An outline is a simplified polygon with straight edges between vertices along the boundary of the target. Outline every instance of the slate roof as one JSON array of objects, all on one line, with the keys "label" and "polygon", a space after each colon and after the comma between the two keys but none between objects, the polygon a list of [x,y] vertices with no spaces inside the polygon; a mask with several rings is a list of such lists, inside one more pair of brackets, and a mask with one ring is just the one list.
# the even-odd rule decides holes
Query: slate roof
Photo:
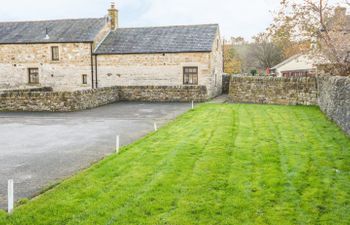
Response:
[{"label": "slate roof", "polygon": [[218,24],[211,24],[209,25],[176,26],[162,27],[125,28],[119,28],[115,31],[110,32],[109,34],[96,50],[95,54],[129,54],[152,53],[168,53],[191,52],[211,52],[218,28]]},{"label": "slate roof", "polygon": [[[0,44],[30,43],[52,43],[75,42],[91,42],[106,23],[106,18],[92,18],[90,19],[71,19],[57,20],[39,21],[17,22],[0,22]],[[47,40],[45,39],[46,33],[46,29],[48,30],[48,34],[50,38]]]}]

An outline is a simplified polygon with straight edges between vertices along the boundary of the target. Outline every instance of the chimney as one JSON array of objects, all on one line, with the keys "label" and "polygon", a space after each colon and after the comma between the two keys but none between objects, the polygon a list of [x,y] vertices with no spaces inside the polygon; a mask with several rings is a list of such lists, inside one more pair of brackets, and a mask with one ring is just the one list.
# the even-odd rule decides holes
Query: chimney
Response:
[{"label": "chimney", "polygon": [[346,13],[347,9],[345,7],[341,7],[339,6],[335,8],[335,16],[338,18],[342,18],[346,17]]},{"label": "chimney", "polygon": [[111,30],[116,30],[118,27],[118,10],[117,10],[114,2],[112,2],[111,5],[110,9],[108,9],[108,20],[109,26]]}]

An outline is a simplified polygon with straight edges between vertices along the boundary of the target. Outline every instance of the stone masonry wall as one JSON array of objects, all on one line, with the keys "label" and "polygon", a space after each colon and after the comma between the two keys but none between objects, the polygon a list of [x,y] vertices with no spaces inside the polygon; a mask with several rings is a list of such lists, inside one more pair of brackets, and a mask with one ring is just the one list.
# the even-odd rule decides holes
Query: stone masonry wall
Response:
[{"label": "stone masonry wall", "polygon": [[49,111],[62,112],[75,111],[87,109],[96,107],[114,102],[119,100],[118,92],[118,88],[112,87],[114,88],[104,88],[98,89],[84,90],[72,92],[63,92],[41,91],[33,91],[21,90],[1,92],[0,95],[0,111]]},{"label": "stone masonry wall", "polygon": [[200,102],[208,100],[207,87],[205,86],[119,86],[119,97],[120,101],[135,101],[158,102],[188,102],[192,101]]},{"label": "stone masonry wall", "polygon": [[210,96],[214,97],[222,94],[222,84],[223,64],[223,52],[221,36],[218,29],[212,48],[213,50],[210,54],[210,70],[212,75],[211,78],[211,82],[207,85],[208,89],[210,92]]},{"label": "stone masonry wall", "polygon": [[213,44],[213,52],[175,53],[153,54],[126,54],[104,55],[97,55],[97,67],[98,87],[123,86],[178,86],[183,85],[183,67],[198,67],[198,85],[207,87],[207,92],[210,97],[214,97],[221,94],[222,89],[221,85],[222,65],[222,52],[220,35],[218,32],[216,38]]},{"label": "stone masonry wall", "polygon": [[322,111],[330,118],[334,121],[346,132],[350,135],[350,77],[331,77],[320,77],[318,81],[319,89],[319,96],[318,103]]},{"label": "stone masonry wall", "polygon": [[125,86],[115,86],[103,88],[70,92],[53,92],[50,90],[20,90],[0,92],[0,111],[51,111],[62,112],[77,111],[96,107],[119,101],[124,101],[177,102],[194,101],[198,102],[208,100],[207,88],[204,86]]},{"label": "stone masonry wall", "polygon": [[265,77],[232,76],[230,81],[229,94],[229,100],[233,102],[248,103],[274,104],[291,105],[317,105],[317,86],[315,78],[287,78]]},{"label": "stone masonry wall", "polygon": [[[98,83],[98,87],[123,86],[179,86],[183,85],[183,67],[198,67],[198,85],[202,86],[203,85],[207,86],[209,94],[213,97],[216,96],[217,91],[214,86],[214,75],[211,70],[210,53],[171,53],[167,54],[137,54],[115,55],[97,55],[98,67],[97,65]],[[219,85],[218,89],[222,89]]]},{"label": "stone masonry wall", "polygon": [[[67,91],[87,89],[91,88],[91,45],[88,43],[53,43],[51,44],[8,44],[0,45],[0,88],[22,88],[45,87],[50,86],[56,91]],[[29,80],[29,68],[38,68],[39,72],[39,84],[37,85],[28,84]],[[59,61],[53,61],[51,57],[51,47],[56,46],[59,48]],[[82,76],[83,74],[88,76],[87,84],[82,84]]]}]

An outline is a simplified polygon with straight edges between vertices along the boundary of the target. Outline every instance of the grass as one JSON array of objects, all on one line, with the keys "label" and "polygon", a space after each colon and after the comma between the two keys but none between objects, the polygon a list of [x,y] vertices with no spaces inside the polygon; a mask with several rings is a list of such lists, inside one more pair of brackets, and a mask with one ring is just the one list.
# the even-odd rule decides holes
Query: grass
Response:
[{"label": "grass", "polygon": [[84,224],[240,224],[333,224],[350,224],[350,140],[335,124],[331,122],[315,107],[295,107],[256,105],[230,105],[204,104],[183,115],[165,127],[135,143],[122,149],[121,154],[111,156],[90,168],[67,180],[40,196],[17,208],[10,217],[0,212],[0,224],[32,225],[49,224],[71,225]]}]

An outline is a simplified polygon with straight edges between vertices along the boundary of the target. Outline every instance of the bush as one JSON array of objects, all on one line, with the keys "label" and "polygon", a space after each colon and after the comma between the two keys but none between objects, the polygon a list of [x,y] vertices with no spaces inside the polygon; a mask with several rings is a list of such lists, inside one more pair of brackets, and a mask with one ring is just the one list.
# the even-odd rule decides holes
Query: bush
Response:
[{"label": "bush", "polygon": [[255,69],[254,69],[250,71],[251,75],[254,76],[259,72]]}]

